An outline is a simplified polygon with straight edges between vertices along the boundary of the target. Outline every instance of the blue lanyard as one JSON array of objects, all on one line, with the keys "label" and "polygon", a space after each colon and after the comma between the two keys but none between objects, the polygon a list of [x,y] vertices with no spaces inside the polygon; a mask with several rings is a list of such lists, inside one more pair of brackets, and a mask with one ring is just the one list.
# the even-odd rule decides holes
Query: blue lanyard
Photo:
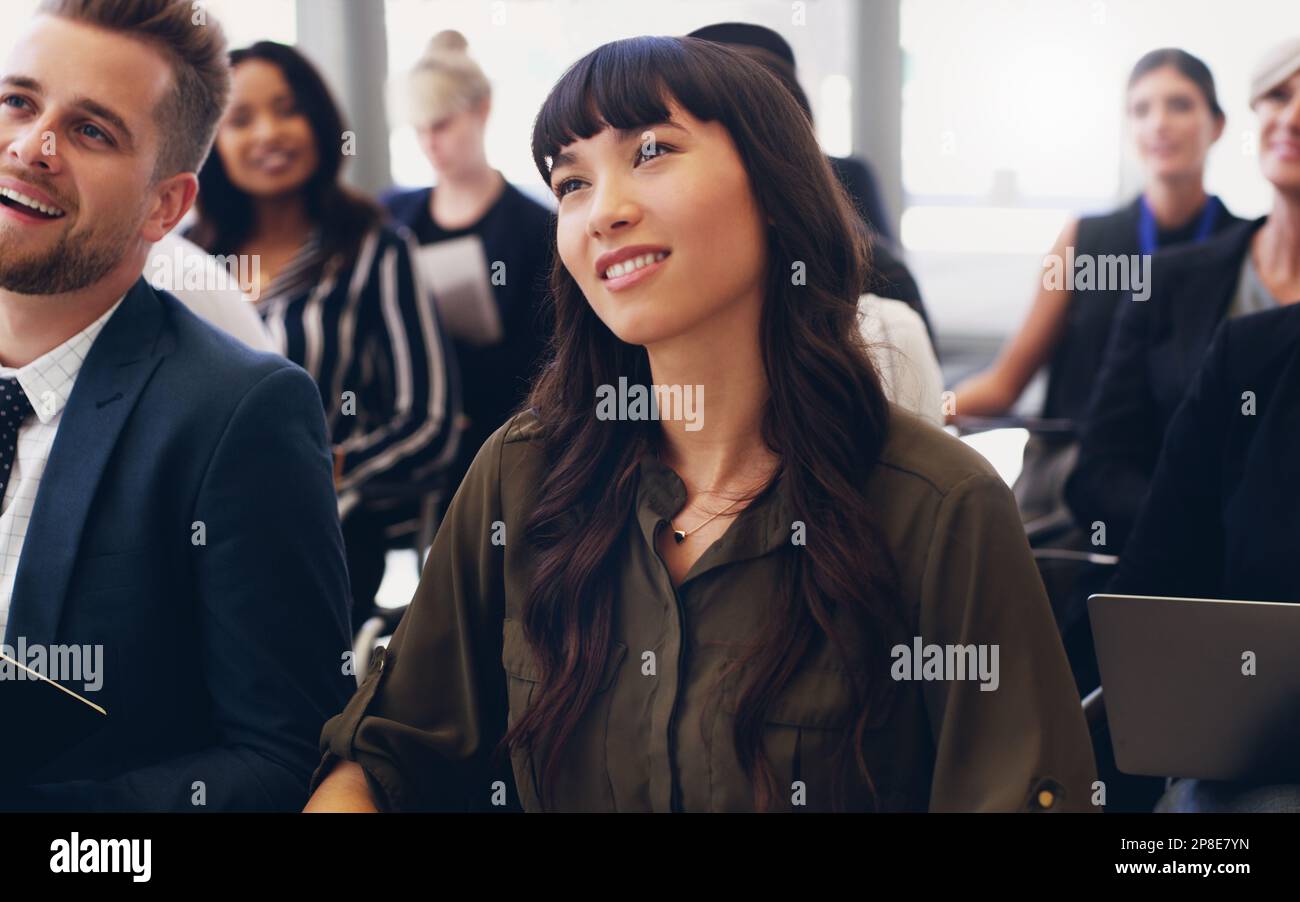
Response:
[{"label": "blue lanyard", "polygon": [[[1139,198],[1140,213],[1138,228],[1139,252],[1144,255],[1154,254],[1158,247],[1158,226],[1144,195]],[[1210,195],[1207,199],[1202,211],[1194,237],[1191,239],[1193,243],[1202,241],[1211,235],[1221,205],[1217,196]]]}]

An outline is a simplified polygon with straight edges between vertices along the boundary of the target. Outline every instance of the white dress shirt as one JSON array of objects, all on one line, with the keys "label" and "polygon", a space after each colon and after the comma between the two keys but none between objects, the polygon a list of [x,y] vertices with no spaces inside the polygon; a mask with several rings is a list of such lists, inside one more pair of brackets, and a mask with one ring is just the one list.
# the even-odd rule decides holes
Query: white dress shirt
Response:
[{"label": "white dress shirt", "polygon": [[12,592],[27,530],[49,454],[65,407],[85,358],[106,322],[122,303],[121,297],[109,310],[79,333],[35,360],[17,369],[0,366],[0,378],[16,378],[36,413],[26,419],[19,430],[14,462],[0,507],[0,638],[7,627]]},{"label": "white dress shirt", "polygon": [[882,378],[882,387],[889,400],[939,427],[944,425],[943,398],[943,377],[923,319],[904,302],[866,294],[859,299],[859,326]]},{"label": "white dress shirt", "polygon": [[144,276],[154,288],[168,291],[201,318],[256,350],[278,352],[252,302],[239,291],[237,280],[228,275],[209,254],[174,230],[154,245],[143,271]]}]

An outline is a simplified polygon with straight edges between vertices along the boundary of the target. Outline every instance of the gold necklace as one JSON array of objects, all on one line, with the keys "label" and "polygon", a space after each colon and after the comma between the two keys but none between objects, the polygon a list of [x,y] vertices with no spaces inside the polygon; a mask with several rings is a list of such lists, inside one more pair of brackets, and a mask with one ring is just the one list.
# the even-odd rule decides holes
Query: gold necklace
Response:
[{"label": "gold necklace", "polygon": [[728,512],[738,504],[748,499],[741,498],[736,500],[732,504],[720,511],[714,514],[704,521],[689,530],[678,530],[672,520],[669,520],[670,526],[673,530],[675,542],[679,544],[683,543],[687,537],[723,514]]}]

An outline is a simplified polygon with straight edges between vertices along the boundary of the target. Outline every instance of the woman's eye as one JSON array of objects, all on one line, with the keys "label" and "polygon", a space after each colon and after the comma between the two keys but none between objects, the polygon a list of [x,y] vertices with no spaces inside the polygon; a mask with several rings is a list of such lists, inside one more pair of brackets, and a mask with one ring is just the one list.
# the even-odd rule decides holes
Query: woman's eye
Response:
[{"label": "woman's eye", "polygon": [[640,146],[637,155],[637,162],[653,159],[672,151],[672,148],[666,145],[655,142],[649,142]]},{"label": "woman's eye", "polygon": [[558,183],[554,190],[554,192],[558,198],[562,198],[573,189],[568,186],[580,186],[581,182],[575,178],[569,178]]},{"label": "woman's eye", "polygon": [[27,103],[26,99],[17,95],[6,95],[0,102],[5,105],[14,106],[20,108]]}]

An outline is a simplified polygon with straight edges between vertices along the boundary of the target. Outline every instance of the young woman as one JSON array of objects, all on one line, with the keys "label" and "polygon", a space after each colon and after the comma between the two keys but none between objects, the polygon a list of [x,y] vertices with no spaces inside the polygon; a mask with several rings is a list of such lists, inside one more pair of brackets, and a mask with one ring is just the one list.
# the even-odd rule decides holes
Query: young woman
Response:
[{"label": "young woman", "polygon": [[[1181,243],[1200,242],[1240,221],[1203,188],[1207,154],[1223,132],[1225,121],[1210,70],[1200,59],[1179,49],[1167,48],[1148,52],[1133,67],[1127,88],[1127,120],[1135,149],[1146,173],[1146,185],[1137,199],[1110,214],[1068,222],[1050,252],[1051,259],[1064,260],[1070,247],[1076,259],[1153,254],[1156,250]],[[1077,291],[1043,280],[1021,329],[1009,340],[991,368],[962,382],[956,389],[955,416],[996,416],[1009,412],[1038,370],[1048,365],[1048,382],[1042,417],[1082,422],[1126,285]],[[1077,453],[1074,435],[1036,435],[1025,450],[1024,470],[1015,490],[1027,521],[1063,513],[1062,488]]]},{"label": "young woman", "polygon": [[491,86],[477,63],[470,57],[464,37],[454,30],[437,33],[407,78],[408,117],[417,130],[420,145],[438,177],[437,186],[389,195],[383,201],[394,221],[408,228],[420,246],[477,236],[491,272],[482,273],[496,300],[501,328],[500,339],[488,344],[454,335],[456,355],[460,367],[463,411],[468,420],[455,475],[464,474],[479,447],[522,403],[543,356],[548,330],[544,324],[546,277],[551,264],[552,213],[506,181],[487,161],[484,138],[491,106]]},{"label": "young woman", "polygon": [[[604,45],[575,64],[550,93],[534,126],[537,167],[559,198],[553,356],[521,412],[482,447],[436,539],[419,591],[386,652],[344,712],[327,724],[309,810],[522,806],[526,810],[693,811],[847,809],[980,810],[1091,809],[1092,751],[1059,640],[1009,492],[986,463],[958,441],[887,404],[856,322],[865,256],[849,205],[796,102],[771,74],[733,49],[691,38],[635,38]],[[695,394],[696,417],[661,402],[654,420],[630,403],[610,417],[609,393],[652,384]],[[933,657],[966,646],[970,667],[946,668]]]},{"label": "young woman", "polygon": [[431,303],[423,297],[406,242],[382,224],[382,209],[343,186],[340,175],[344,157],[342,118],[319,73],[297,50],[270,41],[232,52],[232,95],[213,148],[199,175],[198,221],[188,236],[212,254],[260,257],[260,282],[251,293],[278,349],[316,378],[334,444],[336,480],[352,582],[354,627],[366,619],[383,574],[385,549],[394,536],[413,529],[415,501],[373,500],[368,491],[378,484],[409,480],[436,460],[450,433],[451,365]]}]

